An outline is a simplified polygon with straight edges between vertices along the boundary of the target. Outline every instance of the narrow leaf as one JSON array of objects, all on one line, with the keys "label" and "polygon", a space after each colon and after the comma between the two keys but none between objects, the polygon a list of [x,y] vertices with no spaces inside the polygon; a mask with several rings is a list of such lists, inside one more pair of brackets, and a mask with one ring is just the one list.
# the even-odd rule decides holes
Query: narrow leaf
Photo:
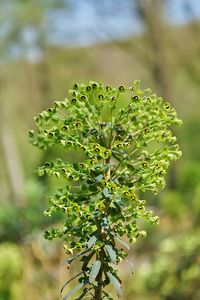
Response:
[{"label": "narrow leaf", "polygon": [[79,284],[68,292],[63,298],[62,300],[65,300],[70,299],[68,298],[72,295],[84,286],[84,283],[81,283]]},{"label": "narrow leaf", "polygon": [[61,289],[61,293],[62,293],[65,287],[73,280],[82,274],[84,272],[81,272],[79,273],[72,278],[65,282]]},{"label": "narrow leaf", "polygon": [[105,197],[107,198],[111,198],[112,196],[109,192],[107,188],[105,188],[102,192]]},{"label": "narrow leaf", "polygon": [[86,245],[86,248],[89,249],[94,245],[97,239],[96,236],[92,236],[88,241]]},{"label": "narrow leaf", "polygon": [[130,262],[127,258],[126,260],[127,262],[131,268],[131,273],[134,274],[134,266],[132,262]]},{"label": "narrow leaf", "polygon": [[113,263],[115,264],[116,262],[116,252],[114,251],[112,246],[110,245],[105,245],[105,247],[109,255],[112,262]]},{"label": "narrow leaf", "polygon": [[90,260],[91,259],[95,252],[94,251],[92,252],[86,257],[85,258],[83,261],[84,261],[82,266],[82,270],[85,271],[86,271],[87,266]]},{"label": "narrow leaf", "polygon": [[79,253],[75,256],[68,259],[65,259],[63,263],[66,264],[70,264],[77,258],[81,256],[87,252],[88,252],[88,249],[84,250]]},{"label": "narrow leaf", "polygon": [[115,239],[123,246],[128,250],[130,250],[130,246],[125,242],[116,236],[115,235]]},{"label": "narrow leaf", "polygon": [[95,281],[96,278],[99,272],[101,266],[101,262],[97,260],[93,265],[91,271],[89,275],[89,283],[93,283],[91,282]]},{"label": "narrow leaf", "polygon": [[96,177],[95,178],[96,181],[101,182],[103,178],[103,175],[101,174]]},{"label": "narrow leaf", "polygon": [[116,277],[111,274],[110,272],[106,272],[107,276],[109,277],[110,281],[113,285],[115,288],[117,292],[118,298],[121,298],[122,296],[122,290],[121,286],[119,282],[116,278]]}]

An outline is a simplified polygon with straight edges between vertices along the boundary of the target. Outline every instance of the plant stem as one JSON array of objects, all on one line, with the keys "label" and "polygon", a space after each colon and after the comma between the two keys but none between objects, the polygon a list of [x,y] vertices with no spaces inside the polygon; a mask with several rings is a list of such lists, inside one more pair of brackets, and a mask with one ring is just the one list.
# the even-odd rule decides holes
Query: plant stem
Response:
[{"label": "plant stem", "polygon": [[102,266],[103,262],[101,259],[102,258],[99,258],[101,262],[101,268],[98,275],[97,280],[98,284],[96,288],[95,289],[94,300],[101,300],[102,298],[102,280],[103,270]]},{"label": "plant stem", "polygon": [[[101,300],[102,298],[102,291],[103,275],[103,270],[104,266],[103,265],[105,252],[104,254],[103,246],[98,253],[98,258],[101,263],[101,265],[100,270],[97,277],[97,287],[95,289],[94,300]],[[104,236],[104,235],[102,231],[102,226],[99,224],[98,228],[100,237],[100,241],[101,239],[103,242]]]}]

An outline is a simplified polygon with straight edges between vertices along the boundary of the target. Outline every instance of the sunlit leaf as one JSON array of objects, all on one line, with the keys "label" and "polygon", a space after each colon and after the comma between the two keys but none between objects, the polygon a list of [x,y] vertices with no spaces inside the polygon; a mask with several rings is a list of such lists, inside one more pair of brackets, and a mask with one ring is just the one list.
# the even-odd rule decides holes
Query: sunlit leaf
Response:
[{"label": "sunlit leaf", "polygon": [[116,277],[111,274],[110,272],[106,272],[107,276],[109,277],[110,281],[113,285],[117,292],[118,298],[121,298],[122,296],[122,289],[120,284]]},{"label": "sunlit leaf", "polygon": [[89,240],[86,245],[86,248],[89,249],[94,245],[97,240],[97,237],[96,236],[92,236]]},{"label": "sunlit leaf", "polygon": [[79,290],[84,286],[84,283],[81,283],[79,284],[75,287],[72,289],[65,295],[63,295],[65,296],[61,299],[64,300],[70,299],[68,298]]},{"label": "sunlit leaf", "polygon": [[109,255],[112,262],[113,263],[115,264],[116,262],[116,253],[113,248],[112,246],[107,244],[106,246],[105,244],[105,247]]},{"label": "sunlit leaf", "polygon": [[101,265],[101,263],[98,259],[93,265],[91,271],[89,275],[89,283],[93,283],[91,282],[95,281],[96,278],[99,272]]}]

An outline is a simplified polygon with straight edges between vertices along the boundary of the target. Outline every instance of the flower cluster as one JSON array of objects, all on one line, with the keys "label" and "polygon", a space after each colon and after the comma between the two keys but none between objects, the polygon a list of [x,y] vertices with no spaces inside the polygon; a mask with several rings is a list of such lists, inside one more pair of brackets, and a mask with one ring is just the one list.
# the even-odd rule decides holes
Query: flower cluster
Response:
[{"label": "flower cluster", "polygon": [[[147,233],[139,228],[138,221],[142,218],[152,223],[158,224],[160,219],[147,209],[146,201],[140,198],[141,192],[150,191],[156,195],[160,188],[165,188],[165,176],[170,163],[180,157],[181,153],[172,132],[170,127],[183,123],[177,117],[175,109],[169,104],[148,89],[144,90],[139,89],[139,81],[135,81],[131,87],[126,87],[122,85],[118,87],[105,86],[96,82],[91,82],[87,85],[76,83],[69,91],[69,98],[57,102],[51,107],[39,114],[35,119],[37,130],[28,132],[33,145],[41,149],[46,149],[52,146],[59,145],[67,151],[75,151],[80,154],[80,162],[72,163],[58,159],[47,163],[36,171],[40,177],[46,173],[50,176],[63,177],[66,181],[66,186],[58,190],[55,195],[49,197],[50,206],[44,213],[49,216],[56,211],[61,211],[67,216],[62,228],[53,228],[45,232],[45,237],[50,240],[54,238],[62,238],[64,242],[64,248],[67,254],[74,254],[75,256],[65,261],[69,266],[76,257],[82,261],[82,272],[73,278],[79,277],[79,284],[65,295],[63,299],[68,299],[72,294],[81,289],[82,293],[78,299],[82,299],[86,296],[90,295],[96,299],[113,299],[103,288],[111,282],[116,289],[118,296],[122,294],[120,280],[115,266],[126,256],[129,246],[122,238],[126,235],[131,243],[139,237],[145,237]],[[118,104],[124,100],[130,100],[127,106],[120,109]],[[99,292],[103,295],[96,297]],[[67,287],[68,281],[63,288]]]}]

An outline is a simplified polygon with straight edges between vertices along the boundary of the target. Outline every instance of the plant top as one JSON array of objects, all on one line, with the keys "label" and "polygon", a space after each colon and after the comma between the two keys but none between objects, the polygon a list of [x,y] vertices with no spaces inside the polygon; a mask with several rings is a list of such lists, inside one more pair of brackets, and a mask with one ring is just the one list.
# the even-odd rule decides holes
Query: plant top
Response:
[{"label": "plant top", "polygon": [[[50,207],[45,211],[45,215],[51,216],[55,211],[62,211],[65,217],[62,227],[49,229],[45,233],[45,238],[51,240],[55,238],[63,239],[65,252],[74,256],[64,261],[69,266],[76,259],[81,259],[81,271],[64,285],[62,292],[71,280],[78,279],[78,284],[63,296],[63,300],[71,299],[79,290],[79,296],[75,299],[84,299],[89,296],[93,299],[113,299],[105,287],[110,283],[115,287],[118,297],[122,296],[121,283],[116,266],[127,254],[130,246],[123,240],[126,236],[130,242],[135,242],[138,237],[146,237],[146,232],[139,227],[138,220],[143,219],[151,223],[159,223],[159,217],[153,215],[146,205],[146,200],[142,199],[142,192],[150,191],[156,195],[160,189],[165,188],[165,176],[170,163],[181,156],[181,152],[171,129],[173,125],[179,125],[183,122],[178,119],[175,109],[167,102],[153,93],[150,89],[140,90],[139,81],[135,80],[131,87],[120,86],[116,87],[107,86],[92,81],[87,85],[76,83],[69,91],[69,97],[62,101],[55,102],[53,106],[39,114],[35,119],[37,130],[28,132],[33,145],[45,150],[56,145],[71,153],[76,153],[77,161],[67,161],[58,157],[38,168],[37,172],[40,177],[45,174],[65,179],[65,185],[49,198]],[[120,109],[122,101],[129,104]]]}]

